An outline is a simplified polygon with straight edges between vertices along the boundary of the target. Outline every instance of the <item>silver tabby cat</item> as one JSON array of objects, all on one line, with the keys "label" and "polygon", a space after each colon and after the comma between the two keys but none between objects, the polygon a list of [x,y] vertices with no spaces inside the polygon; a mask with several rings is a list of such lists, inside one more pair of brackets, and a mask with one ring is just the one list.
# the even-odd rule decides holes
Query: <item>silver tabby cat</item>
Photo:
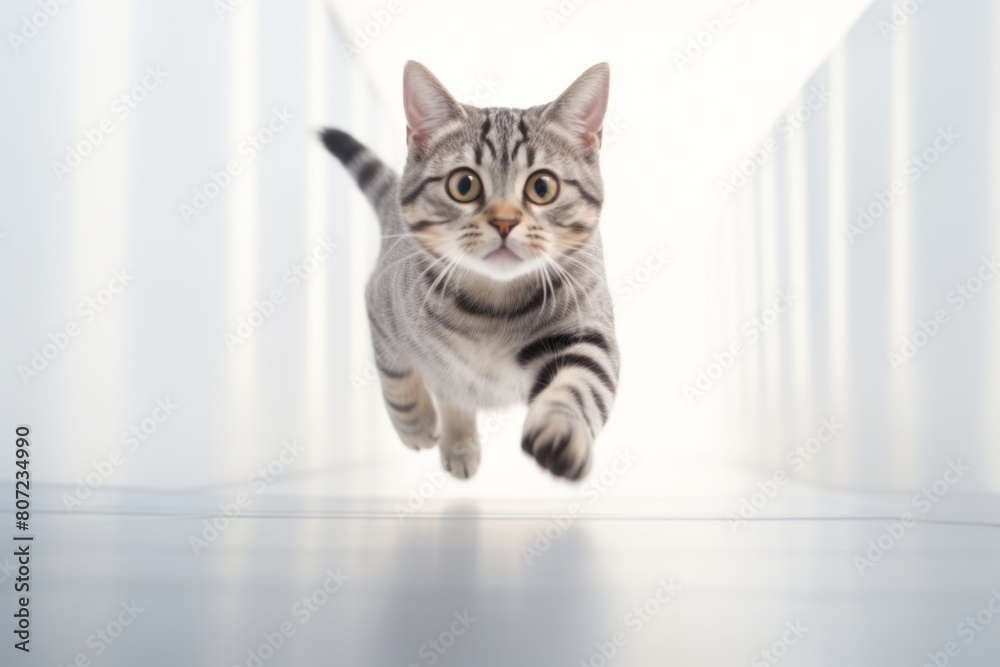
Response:
[{"label": "silver tabby cat", "polygon": [[407,126],[408,157],[401,178],[351,136],[336,129],[321,134],[325,146],[343,162],[378,213],[382,234],[380,256],[365,293],[375,355],[388,414],[402,441],[414,450],[439,446],[443,466],[456,477],[469,478],[477,471],[481,456],[476,427],[476,411],[526,401],[529,409],[523,428],[522,448],[553,474],[576,480],[588,473],[595,439],[609,416],[619,377],[619,357],[598,229],[603,193],[598,158],[609,87],[609,68],[605,63],[590,68],[552,103],[526,109],[480,108],[458,103],[430,71],[412,60],[404,69],[404,103]]}]

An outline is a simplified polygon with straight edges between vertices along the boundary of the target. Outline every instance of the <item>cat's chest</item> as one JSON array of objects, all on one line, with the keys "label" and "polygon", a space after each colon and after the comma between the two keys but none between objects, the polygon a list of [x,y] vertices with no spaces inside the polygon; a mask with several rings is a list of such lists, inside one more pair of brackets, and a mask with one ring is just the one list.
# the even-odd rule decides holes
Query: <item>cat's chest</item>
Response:
[{"label": "cat's chest", "polygon": [[455,355],[457,363],[463,366],[471,372],[491,377],[497,380],[515,381],[525,375],[525,371],[517,362],[517,356],[521,346],[518,341],[512,340],[509,336],[495,337],[485,335],[475,339],[456,338],[450,342],[449,348]]},{"label": "cat's chest", "polygon": [[479,407],[499,407],[523,400],[531,381],[528,370],[517,362],[517,354],[521,347],[517,342],[506,338],[491,340],[488,336],[475,340],[452,340],[447,346],[440,349],[442,355],[432,372],[437,378],[438,391],[449,395],[457,402],[474,404]]}]

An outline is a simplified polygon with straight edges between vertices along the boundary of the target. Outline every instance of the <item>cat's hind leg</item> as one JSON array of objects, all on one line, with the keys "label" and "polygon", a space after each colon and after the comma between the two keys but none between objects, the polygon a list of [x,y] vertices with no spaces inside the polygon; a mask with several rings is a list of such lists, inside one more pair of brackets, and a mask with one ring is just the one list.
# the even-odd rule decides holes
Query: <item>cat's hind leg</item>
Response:
[{"label": "cat's hind leg", "polygon": [[390,372],[379,369],[383,396],[390,419],[401,440],[406,446],[416,450],[431,448],[437,444],[439,437],[437,429],[437,414],[433,399],[425,387],[415,369],[406,374]]}]

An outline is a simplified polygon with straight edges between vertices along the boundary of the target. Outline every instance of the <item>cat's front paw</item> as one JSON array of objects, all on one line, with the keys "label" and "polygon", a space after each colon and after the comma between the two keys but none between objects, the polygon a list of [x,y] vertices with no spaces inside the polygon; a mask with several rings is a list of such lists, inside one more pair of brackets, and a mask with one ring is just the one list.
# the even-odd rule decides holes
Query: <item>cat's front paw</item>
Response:
[{"label": "cat's front paw", "polygon": [[414,450],[428,449],[437,445],[439,438],[437,427],[437,413],[433,399],[424,387],[417,374],[414,372],[404,378],[382,377],[383,396],[389,417],[403,444]]},{"label": "cat's front paw", "polygon": [[537,405],[530,409],[524,425],[522,441],[522,450],[534,457],[539,464],[556,475],[573,480],[582,479],[590,469],[593,446],[593,438],[587,424],[581,419],[561,410],[553,410]]},{"label": "cat's front paw", "polygon": [[390,405],[390,418],[396,431],[404,445],[412,449],[417,450],[432,448],[438,444],[439,438],[437,431],[437,418],[434,406],[429,397],[425,400],[418,400],[413,403],[414,409],[408,414],[401,414]]},{"label": "cat's front paw", "polygon": [[478,469],[481,459],[481,450],[477,441],[473,438],[469,438],[453,443],[443,443],[440,448],[442,467],[458,479],[467,479],[472,477]]}]

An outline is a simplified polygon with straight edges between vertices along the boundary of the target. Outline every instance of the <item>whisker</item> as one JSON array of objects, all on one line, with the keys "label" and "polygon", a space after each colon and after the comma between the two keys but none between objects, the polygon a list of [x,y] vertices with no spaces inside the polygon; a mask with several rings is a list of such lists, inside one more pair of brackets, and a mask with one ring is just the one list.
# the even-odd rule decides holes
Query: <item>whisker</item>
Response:
[{"label": "whisker", "polygon": [[598,274],[580,258],[575,257],[565,256],[564,258],[569,262],[571,262],[575,265],[587,271],[599,282],[606,282],[607,278]]},{"label": "whisker", "polygon": [[447,276],[455,265],[458,259],[458,251],[453,251],[439,259],[443,261],[447,260],[448,262],[441,274],[436,278],[427,291],[426,295],[417,312],[418,318],[422,318],[427,301],[436,289],[438,284]]},{"label": "whisker", "polygon": [[539,313],[544,313],[547,302],[547,287],[546,274],[543,270],[543,266],[539,265],[535,269],[539,274],[541,278],[541,283],[543,295],[543,303]]},{"label": "whisker", "polygon": [[379,277],[383,275],[389,269],[394,266],[413,257],[424,254],[424,250],[418,250],[399,259],[394,261],[388,265],[382,268],[377,275]]},{"label": "whisker", "polygon": [[452,264],[447,271],[448,276],[445,281],[444,285],[442,289],[442,295],[446,294],[449,282],[453,273],[457,272],[457,270],[460,266],[461,254],[460,252],[456,252],[454,256],[454,260]]},{"label": "whisker", "polygon": [[574,302],[574,308],[577,315],[578,319],[582,319],[581,310],[576,282],[573,278],[571,274],[558,264],[554,259],[547,255],[543,255],[548,267],[552,268],[560,279],[566,284],[569,289]]}]

